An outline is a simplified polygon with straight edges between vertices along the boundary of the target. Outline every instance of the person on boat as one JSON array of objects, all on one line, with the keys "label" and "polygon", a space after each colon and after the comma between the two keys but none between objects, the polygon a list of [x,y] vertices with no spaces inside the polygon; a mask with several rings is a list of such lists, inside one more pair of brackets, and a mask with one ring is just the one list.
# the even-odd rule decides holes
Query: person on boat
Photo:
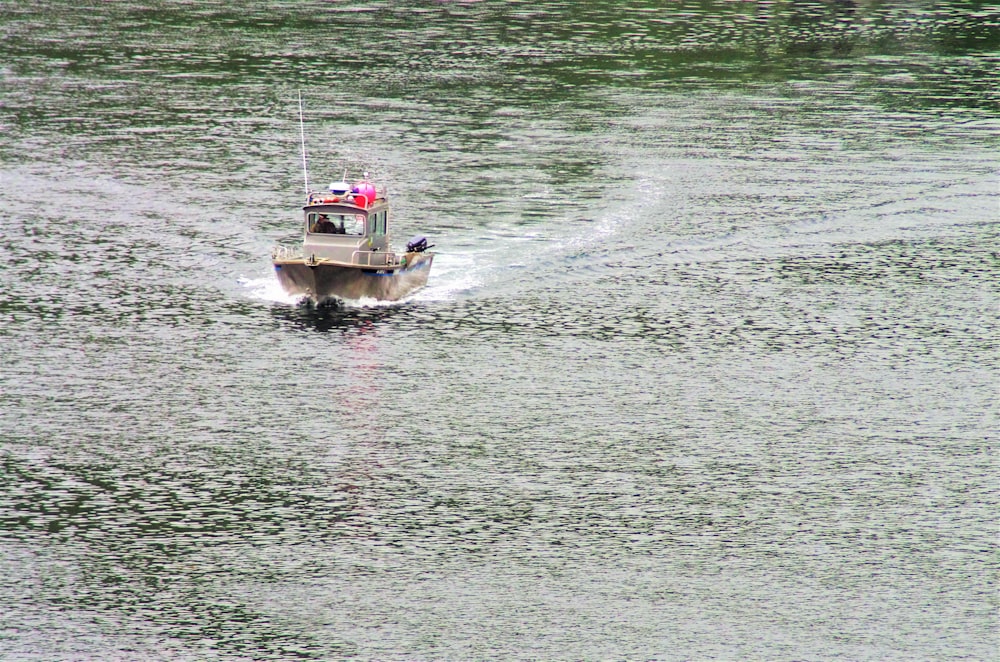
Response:
[{"label": "person on boat", "polygon": [[310,231],[314,233],[333,233],[337,232],[336,226],[329,219],[327,215],[321,214],[316,221]]}]

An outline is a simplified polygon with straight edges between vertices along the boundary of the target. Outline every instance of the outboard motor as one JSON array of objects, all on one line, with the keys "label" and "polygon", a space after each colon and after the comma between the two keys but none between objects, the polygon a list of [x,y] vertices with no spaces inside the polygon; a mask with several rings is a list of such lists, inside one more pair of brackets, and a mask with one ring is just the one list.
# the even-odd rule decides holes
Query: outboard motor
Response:
[{"label": "outboard motor", "polygon": [[432,245],[428,245],[428,241],[426,237],[422,236],[414,236],[407,244],[407,252],[423,252],[434,246]]}]

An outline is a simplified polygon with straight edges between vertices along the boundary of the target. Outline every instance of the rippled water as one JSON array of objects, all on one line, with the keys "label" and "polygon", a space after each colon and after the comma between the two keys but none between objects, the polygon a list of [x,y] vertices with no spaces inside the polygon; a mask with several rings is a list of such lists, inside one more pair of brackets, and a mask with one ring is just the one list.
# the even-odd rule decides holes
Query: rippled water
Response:
[{"label": "rippled water", "polygon": [[[978,2],[468,2],[94,3],[12,1],[0,13],[0,240],[0,659],[990,659],[996,652],[996,453],[998,264],[998,143],[1000,11]],[[401,304],[312,311],[284,298],[267,261],[272,243],[295,240],[303,192],[296,95],[302,91],[312,184],[369,168],[391,190],[397,241],[427,233],[439,250],[428,287]]]}]

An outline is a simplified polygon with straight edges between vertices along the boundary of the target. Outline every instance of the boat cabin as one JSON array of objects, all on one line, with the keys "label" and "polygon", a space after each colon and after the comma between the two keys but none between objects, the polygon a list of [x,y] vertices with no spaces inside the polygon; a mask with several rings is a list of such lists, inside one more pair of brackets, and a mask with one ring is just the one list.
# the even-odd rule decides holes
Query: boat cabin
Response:
[{"label": "boat cabin", "polygon": [[385,197],[376,197],[369,205],[363,197],[349,201],[341,199],[334,201],[328,196],[317,196],[313,193],[304,209],[304,224],[303,255],[314,256],[316,260],[324,260],[353,265],[382,266],[394,264],[395,258],[389,247],[389,206]]}]

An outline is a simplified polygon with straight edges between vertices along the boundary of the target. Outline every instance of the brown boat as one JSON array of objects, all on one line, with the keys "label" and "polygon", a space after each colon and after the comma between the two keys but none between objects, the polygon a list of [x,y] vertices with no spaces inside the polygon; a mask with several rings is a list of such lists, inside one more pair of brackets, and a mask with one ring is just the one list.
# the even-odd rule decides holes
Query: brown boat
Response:
[{"label": "brown boat", "polygon": [[302,247],[276,246],[271,255],[278,281],[289,295],[306,297],[317,305],[335,300],[372,298],[381,301],[398,300],[426,284],[434,257],[425,237],[415,237],[407,245],[405,252],[398,253],[391,250],[389,233],[390,217],[389,203],[385,191],[378,191],[374,185],[365,180],[351,186],[344,182],[333,182],[328,193],[309,193],[305,207]]}]

